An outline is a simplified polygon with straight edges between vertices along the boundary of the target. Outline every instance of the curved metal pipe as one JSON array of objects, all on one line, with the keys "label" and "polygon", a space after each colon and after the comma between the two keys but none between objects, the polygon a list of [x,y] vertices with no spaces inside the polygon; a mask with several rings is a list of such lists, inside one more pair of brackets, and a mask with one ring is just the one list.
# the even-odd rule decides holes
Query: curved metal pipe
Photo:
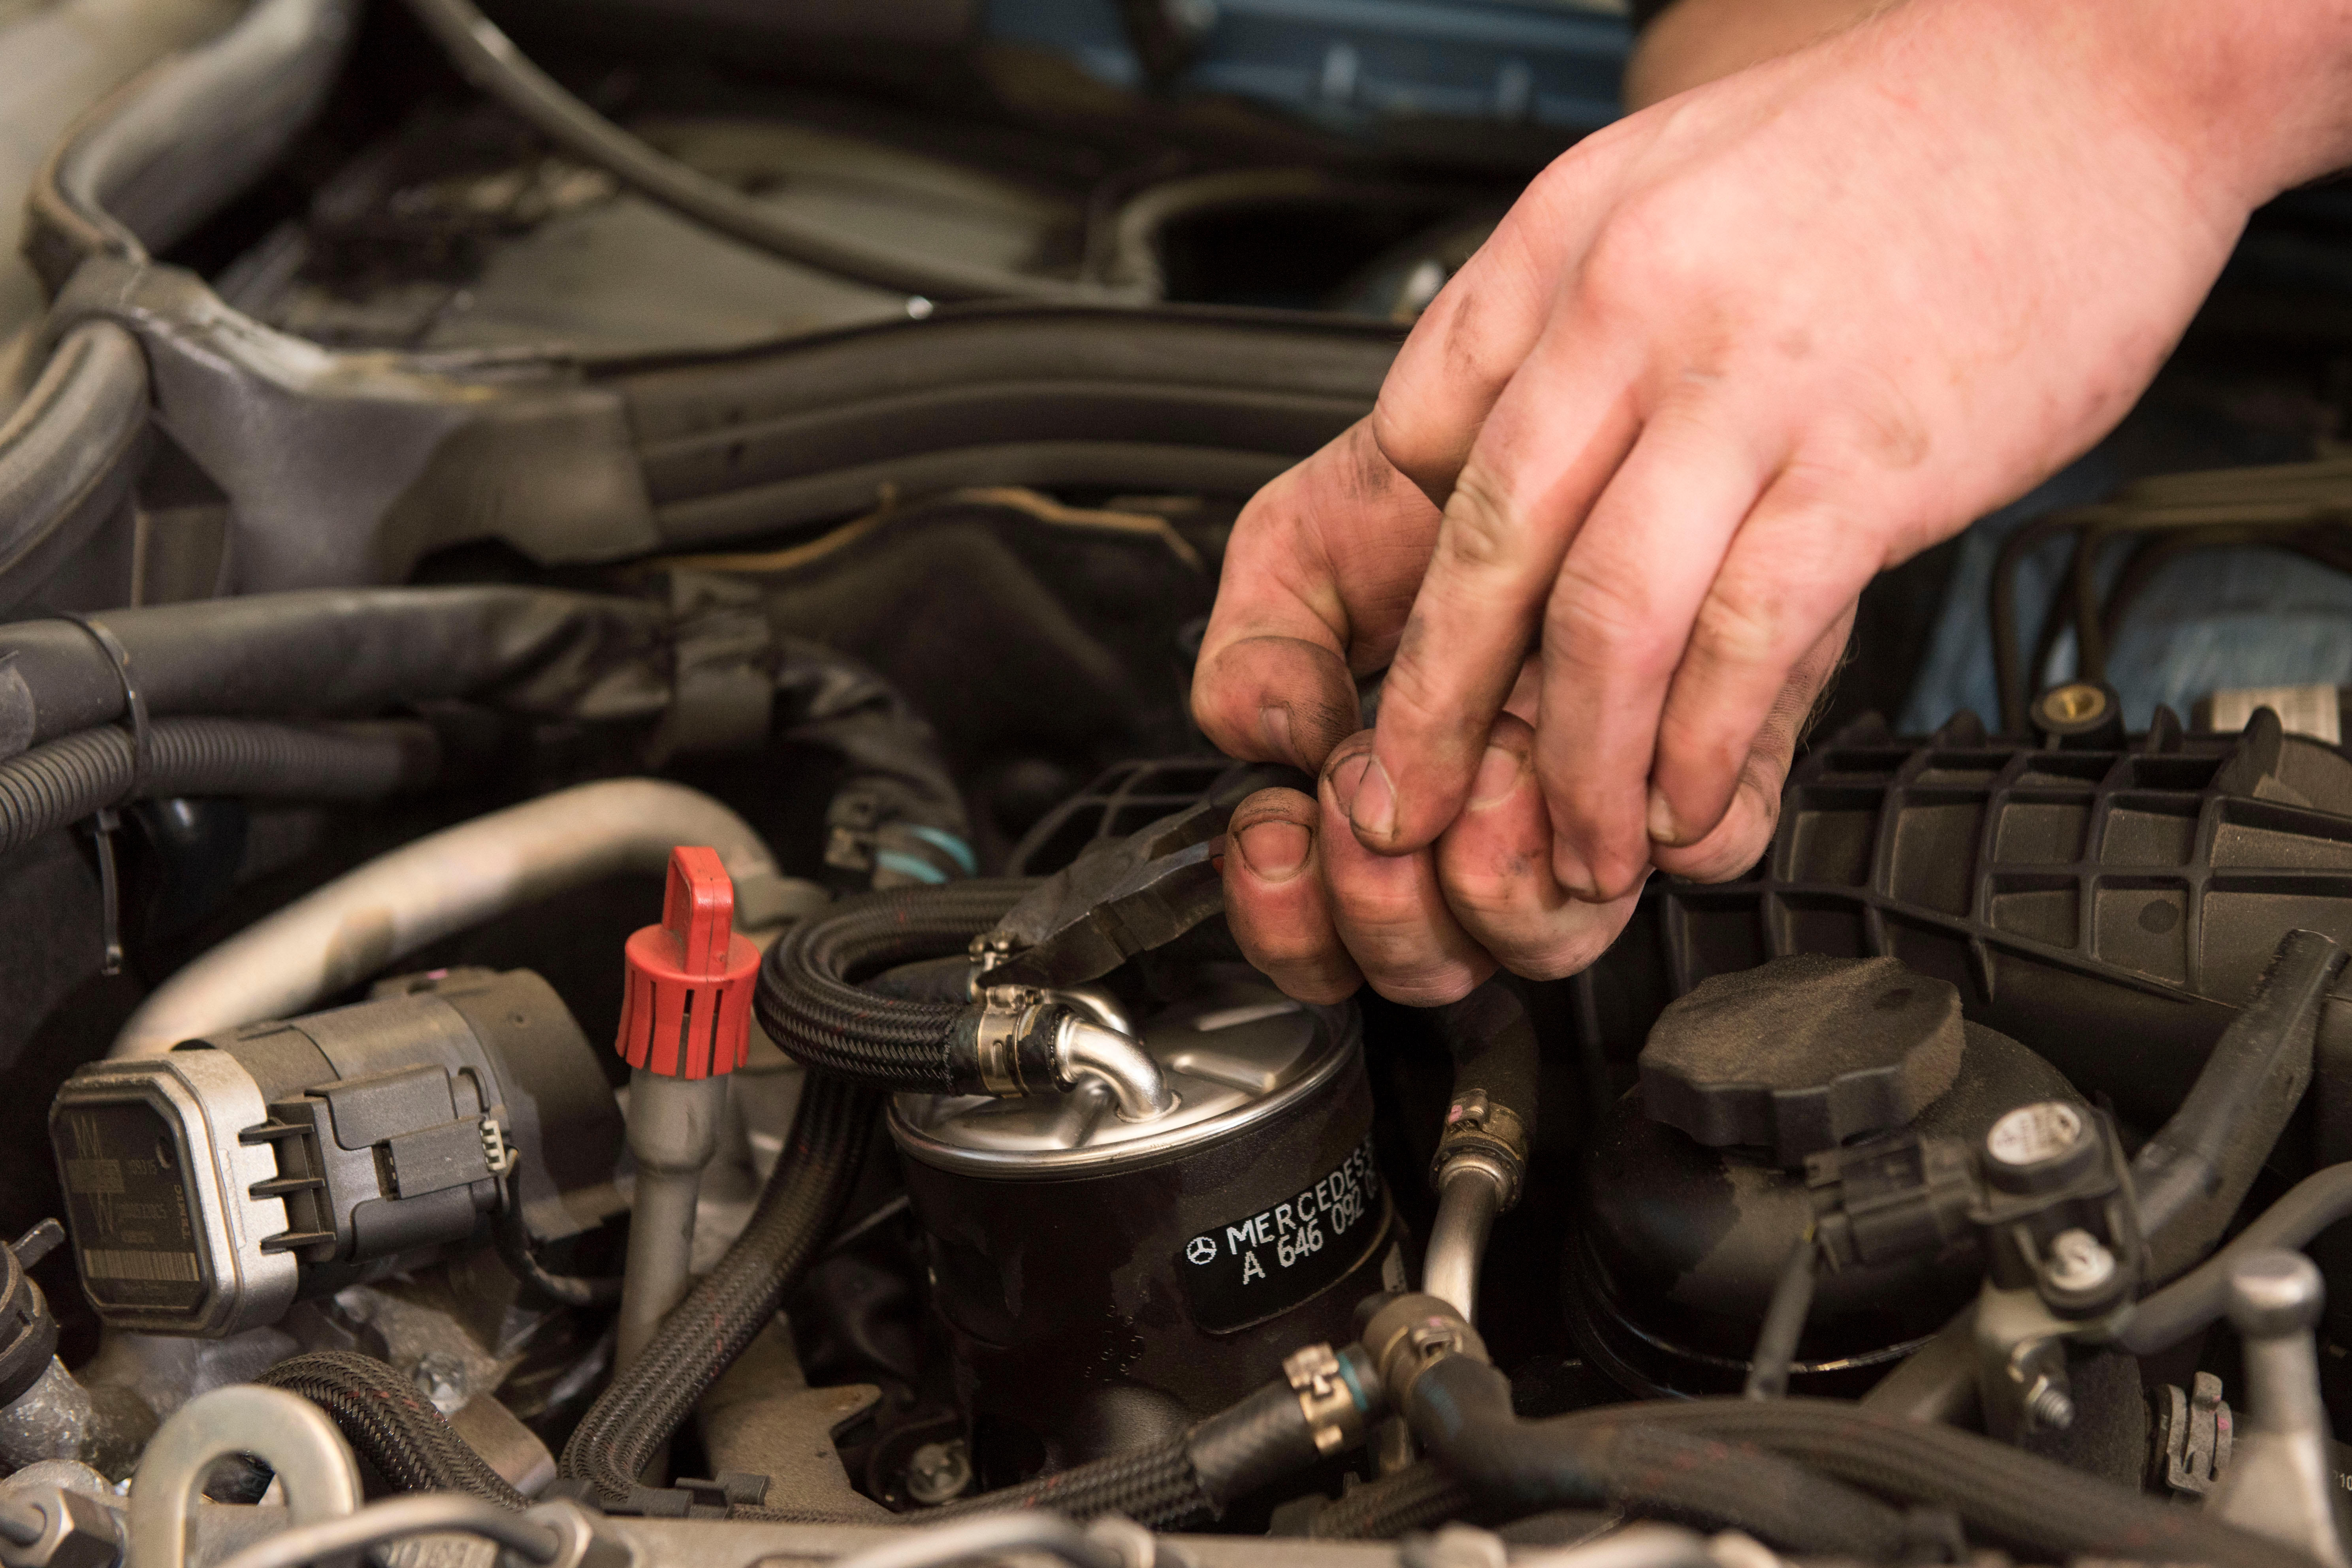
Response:
[{"label": "curved metal pipe", "polygon": [[436,940],[530,901],[625,872],[660,876],[673,848],[682,844],[714,847],[735,882],[739,924],[747,929],[772,924],[788,912],[792,890],[755,829],[715,798],[684,786],[652,779],[618,779],[579,784],[449,828],[387,853],[318,889],[207,952],[160,985],[126,1023],[109,1053],[117,1058],[163,1054],[181,1041],[251,1022],[293,1015]]},{"label": "curved metal pipe", "polygon": [[1478,1279],[1487,1241],[1509,1184],[1507,1173],[1481,1155],[1465,1153],[1448,1162],[1441,1174],[1439,1205],[1424,1257],[1423,1289],[1454,1306],[1465,1321],[1475,1322]]},{"label": "curved metal pipe", "polygon": [[1129,1037],[1137,1037],[1138,1030],[1117,997],[1106,987],[1097,984],[1060,987],[1051,993],[1054,998],[1076,1010],[1105,1028]]},{"label": "curved metal pipe", "polygon": [[1063,1022],[1055,1039],[1055,1075],[1066,1083],[1089,1079],[1103,1082],[1114,1096],[1120,1119],[1131,1121],[1153,1121],[1175,1110],[1178,1100],[1156,1061],[1136,1039],[1073,1016]]},{"label": "curved metal pipe", "polygon": [[186,1568],[188,1524],[199,1493],[213,1466],[223,1458],[247,1454],[269,1466],[283,1484],[292,1521],[299,1527],[353,1513],[361,1502],[360,1483],[353,1454],[324,1410],[295,1394],[253,1384],[232,1384],[203,1394],[183,1405],[157,1430],[138,1467],[130,1500],[124,1568]]}]

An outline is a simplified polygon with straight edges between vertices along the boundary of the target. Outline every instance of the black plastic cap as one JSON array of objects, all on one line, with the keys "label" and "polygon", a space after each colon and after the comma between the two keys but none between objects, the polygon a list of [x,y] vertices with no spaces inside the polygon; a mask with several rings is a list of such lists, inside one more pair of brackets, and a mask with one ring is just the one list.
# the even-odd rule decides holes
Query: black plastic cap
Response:
[{"label": "black plastic cap", "polygon": [[1955,1082],[1965,1042],[1959,994],[1951,984],[1920,974],[1893,958],[1854,959],[1796,956],[1778,959],[1755,969],[1709,979],[1667,1008],[1651,1031],[1639,1060],[1643,1105],[1649,1117],[1712,1147],[1759,1146],[1788,1168],[1860,1136],[1902,1128]]}]

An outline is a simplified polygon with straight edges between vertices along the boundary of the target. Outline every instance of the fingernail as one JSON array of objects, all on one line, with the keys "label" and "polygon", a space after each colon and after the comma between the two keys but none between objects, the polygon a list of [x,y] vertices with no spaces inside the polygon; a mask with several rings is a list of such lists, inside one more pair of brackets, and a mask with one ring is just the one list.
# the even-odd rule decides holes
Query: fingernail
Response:
[{"label": "fingernail", "polygon": [[1297,763],[1297,756],[1292,742],[1291,713],[1287,708],[1269,705],[1260,710],[1261,730],[1268,745],[1281,760]]},{"label": "fingernail", "polygon": [[1234,837],[1243,858],[1253,873],[1267,882],[1282,883],[1299,874],[1312,844],[1310,830],[1296,823],[1272,819],[1244,828]]},{"label": "fingernail", "polygon": [[1334,798],[1340,809],[1354,819],[1354,801],[1371,762],[1370,752],[1342,760],[1330,773],[1330,782]]},{"label": "fingernail", "polygon": [[1394,834],[1397,821],[1397,806],[1394,788],[1382,765],[1374,757],[1369,759],[1350,808],[1351,821],[1360,832],[1380,839],[1387,839]]},{"label": "fingernail", "polygon": [[1654,784],[1649,788],[1646,817],[1648,836],[1653,842],[1668,845],[1679,844],[1682,838],[1671,804]]},{"label": "fingernail", "polygon": [[1586,901],[1599,901],[1600,893],[1596,879],[1580,856],[1563,840],[1556,840],[1553,854],[1555,878],[1570,896]]},{"label": "fingernail", "polygon": [[1523,770],[1524,763],[1521,754],[1503,747],[1490,745],[1485,752],[1474,780],[1468,805],[1470,809],[1483,809],[1503,802],[1515,792]]}]

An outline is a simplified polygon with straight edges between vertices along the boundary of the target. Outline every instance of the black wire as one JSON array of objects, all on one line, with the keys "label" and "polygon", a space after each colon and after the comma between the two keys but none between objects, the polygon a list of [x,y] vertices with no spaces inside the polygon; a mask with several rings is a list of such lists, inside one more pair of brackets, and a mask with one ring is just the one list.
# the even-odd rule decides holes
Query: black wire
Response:
[{"label": "black wire", "polygon": [[761,203],[660,153],[600,114],[539,68],[468,0],[408,0],[414,11],[469,84],[500,101],[563,151],[611,174],[638,194],[752,247],[837,276],[937,300],[1001,299],[1107,304],[1151,302],[1139,291],[1024,274],[879,243],[849,232],[811,224],[772,204]]},{"label": "black wire", "polygon": [[1815,1289],[1818,1247],[1810,1228],[1791,1249],[1776,1283],[1754,1350],[1743,1393],[1748,1399],[1770,1400],[1785,1397],[1797,1349],[1810,1313]]},{"label": "black wire", "polygon": [[538,1293],[559,1304],[576,1307],[608,1305],[620,1300],[623,1281],[620,1276],[598,1277],[559,1275],[548,1271],[535,1257],[523,1215],[517,1174],[510,1178],[499,1212],[493,1222],[493,1237],[499,1257],[510,1271]]}]

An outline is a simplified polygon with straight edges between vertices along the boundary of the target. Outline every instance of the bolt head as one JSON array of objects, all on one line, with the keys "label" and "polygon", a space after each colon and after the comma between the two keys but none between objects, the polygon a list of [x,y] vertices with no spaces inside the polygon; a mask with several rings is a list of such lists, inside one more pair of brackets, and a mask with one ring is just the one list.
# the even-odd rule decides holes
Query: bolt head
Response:
[{"label": "bolt head", "polygon": [[1998,1164],[2016,1168],[2037,1165],[2067,1153],[2079,1143],[2085,1127],[2080,1111],[2063,1101],[2045,1100],[2020,1107],[2001,1116],[1986,1135],[1987,1154]]},{"label": "bolt head", "polygon": [[2325,1303],[2325,1286],[2319,1271],[2307,1257],[2296,1252],[2276,1248],[2256,1252],[2237,1263],[2230,1272],[2227,1310],[2231,1321],[2242,1336],[2252,1340],[2273,1339],[2309,1330],[2316,1324]]},{"label": "bolt head", "polygon": [[971,1482],[972,1473],[966,1446],[961,1441],[922,1444],[910,1455],[906,1478],[908,1496],[919,1504],[934,1505],[945,1502],[963,1492]]},{"label": "bolt head", "polygon": [[2053,1239],[2043,1267],[2044,1276],[2052,1287],[2073,1294],[2096,1290],[2114,1279],[2117,1263],[2113,1254],[2093,1235],[2078,1228],[2062,1232]]},{"label": "bolt head", "polygon": [[469,1389],[467,1369],[460,1357],[445,1352],[432,1352],[421,1358],[413,1370],[412,1380],[418,1392],[430,1401],[446,1417],[467,1404]]}]

